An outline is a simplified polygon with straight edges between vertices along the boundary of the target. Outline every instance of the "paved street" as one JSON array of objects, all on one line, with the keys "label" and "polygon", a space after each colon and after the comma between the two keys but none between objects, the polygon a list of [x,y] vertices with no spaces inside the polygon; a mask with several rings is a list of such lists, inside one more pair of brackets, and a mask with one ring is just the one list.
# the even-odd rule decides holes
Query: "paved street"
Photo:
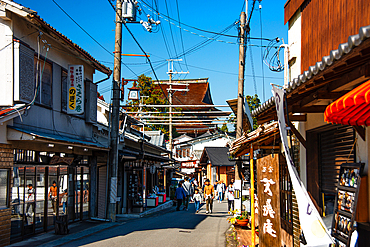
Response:
[{"label": "paved street", "polygon": [[143,218],[136,220],[131,220],[124,224],[98,233],[76,241],[71,242],[62,246],[190,246],[225,246],[225,232],[229,225],[226,220],[227,216],[227,202],[220,203],[214,203],[214,212],[210,215],[205,214],[205,204],[198,215],[194,213],[194,204],[189,204],[189,211],[172,212],[153,217]]}]

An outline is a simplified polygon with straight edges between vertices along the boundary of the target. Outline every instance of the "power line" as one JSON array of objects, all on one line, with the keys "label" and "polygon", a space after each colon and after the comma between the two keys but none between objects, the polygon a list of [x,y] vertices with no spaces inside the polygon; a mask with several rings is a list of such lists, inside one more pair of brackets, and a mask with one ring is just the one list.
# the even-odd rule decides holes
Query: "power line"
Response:
[{"label": "power line", "polygon": [[[263,102],[265,102],[265,86],[264,69],[263,54],[262,41],[261,39],[261,63],[262,74],[262,78],[263,84],[262,82],[263,90]],[[263,35],[262,30],[262,7],[260,3],[259,7],[260,11],[260,25],[261,37],[262,39],[262,33]]]},{"label": "power line", "polygon": [[[93,37],[80,25],[60,6],[55,0],[52,0],[61,11],[66,15],[84,32],[96,43],[103,49],[112,56],[114,57],[113,53],[112,53],[101,44]],[[121,60],[121,64],[122,64],[136,76],[138,76],[135,72],[124,63]]]},{"label": "power line", "polygon": [[[148,55],[147,54],[142,47],[135,37],[131,31],[128,27],[126,23],[122,18],[122,16],[119,16],[122,22],[133,39],[143,53],[144,55]],[[159,82],[159,80],[152,65],[151,61],[149,57],[150,56],[145,56],[148,61],[153,73],[155,77],[157,82]],[[116,10],[114,6],[110,0],[108,0],[109,3],[113,9],[116,14],[117,14]],[[160,87],[162,92],[167,101],[169,102],[169,101],[163,90],[161,86]]]},{"label": "power line", "polygon": [[[174,40],[174,38],[171,26],[169,23],[169,27],[171,36],[172,42],[174,49],[174,51],[177,57],[178,52],[177,54],[177,52]],[[165,0],[165,4],[167,13],[169,16],[169,11],[167,3],[167,0]]]},{"label": "power line", "polygon": [[[180,22],[181,24],[180,19],[180,14],[179,9],[178,0],[176,0],[176,4],[178,16],[178,20],[179,26],[181,25]],[[184,44],[183,40],[182,29],[180,29],[180,34],[182,47],[183,53],[185,53],[184,48]],[[183,55],[185,63],[187,68],[187,70],[189,70],[187,64],[186,57],[184,56]]]},{"label": "power line", "polygon": [[[189,25],[186,24],[181,22],[181,25],[189,27],[199,31],[218,35],[227,37],[238,38],[238,36],[234,35],[230,35],[218,33],[213,31],[206,30]],[[161,18],[167,21],[171,20],[177,22],[177,21],[170,17],[162,13],[158,12],[156,14]],[[148,7],[146,8],[152,9],[154,8],[142,0],[141,1],[142,3]],[[249,39],[253,39],[260,40],[261,38],[252,37]],[[268,41],[272,40],[271,39],[263,38],[263,40]],[[161,17],[163,16],[169,19],[169,20],[164,19],[166,18]],[[184,30],[190,32],[189,30],[183,29]],[[172,23],[171,24],[175,25],[177,24]],[[208,37],[202,36],[205,38],[207,38]],[[178,26],[176,26],[180,28],[182,27]],[[198,35],[197,33],[196,35]],[[199,36],[201,36],[200,34]]]}]

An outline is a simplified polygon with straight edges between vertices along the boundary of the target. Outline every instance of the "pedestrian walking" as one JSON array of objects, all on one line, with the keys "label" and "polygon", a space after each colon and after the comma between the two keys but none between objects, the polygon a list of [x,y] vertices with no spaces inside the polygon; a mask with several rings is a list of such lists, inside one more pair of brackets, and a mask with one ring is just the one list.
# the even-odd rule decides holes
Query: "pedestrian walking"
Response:
[{"label": "pedestrian walking", "polygon": [[206,203],[206,214],[211,213],[212,213],[212,209],[214,196],[215,191],[214,190],[214,186],[210,184],[210,182],[208,178],[205,183],[204,192],[204,196]]},{"label": "pedestrian walking", "polygon": [[228,203],[228,207],[229,215],[231,211],[231,207],[233,211],[234,209],[234,187],[232,182],[231,181],[226,190],[226,196]]},{"label": "pedestrian walking", "polygon": [[[26,197],[27,203],[26,212],[26,216],[33,216],[35,211],[35,203],[34,205],[35,197],[35,192],[32,184],[29,184],[28,187],[26,194],[28,196]],[[29,214],[29,209],[31,206],[31,214]]]},{"label": "pedestrian walking", "polygon": [[189,182],[189,178],[187,177],[185,177],[185,181],[182,186],[182,187],[184,190],[186,194],[186,197],[184,199],[184,210],[188,211],[189,200],[191,196],[192,190],[191,183]]},{"label": "pedestrian walking", "polygon": [[221,203],[223,199],[224,188],[220,180],[219,183],[217,185],[216,189],[218,197],[218,202]]},{"label": "pedestrian walking", "polygon": [[186,198],[186,194],[185,191],[182,186],[182,183],[180,183],[179,182],[178,187],[175,192],[175,197],[177,205],[176,210],[177,211],[179,211],[182,204],[183,199]]},{"label": "pedestrian walking", "polygon": [[197,214],[199,212],[201,199],[202,199],[198,189],[195,189],[195,194],[194,192],[193,198],[195,205],[195,210]]},{"label": "pedestrian walking", "polygon": [[53,214],[56,215],[57,209],[57,194],[58,190],[56,181],[53,181],[52,186],[50,186],[49,193],[48,192],[48,197],[51,201],[53,210]]},{"label": "pedestrian walking", "polygon": [[223,181],[222,179],[221,182],[221,183],[223,190],[222,200],[224,200],[225,197],[224,197],[226,190],[226,186],[224,182]]}]

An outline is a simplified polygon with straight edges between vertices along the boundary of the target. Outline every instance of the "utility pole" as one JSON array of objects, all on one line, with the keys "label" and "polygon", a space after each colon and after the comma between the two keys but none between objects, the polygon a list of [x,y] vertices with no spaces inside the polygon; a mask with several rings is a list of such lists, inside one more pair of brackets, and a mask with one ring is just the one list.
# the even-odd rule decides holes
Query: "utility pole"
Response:
[{"label": "utility pole", "polygon": [[114,64],[113,79],[113,89],[112,108],[111,141],[111,146],[109,167],[108,171],[110,180],[109,181],[109,192],[108,217],[112,222],[116,222],[116,210],[117,188],[118,161],[118,140],[119,130],[120,96],[120,86],[119,88],[121,73],[121,59],[122,37],[122,0],[116,0],[116,19],[115,42]]},{"label": "utility pole", "polygon": [[172,127],[173,129],[172,120],[172,93],[173,95],[172,88],[172,71],[170,68],[169,73],[169,92],[168,92],[170,108],[169,106],[169,119],[170,123],[169,128],[169,136],[170,154],[170,159],[172,159],[173,155],[173,138]]},{"label": "utility pole", "polygon": [[[239,57],[239,69],[238,86],[237,117],[237,121],[236,138],[240,138],[242,136],[243,132],[243,126],[244,94],[244,83],[245,61],[245,28],[246,16],[244,12],[241,13],[240,22],[240,34]],[[239,169],[238,163],[242,163],[238,160],[235,169],[235,180],[240,180]]]},{"label": "utility pole", "polygon": [[190,73],[188,71],[186,72],[180,71],[182,72],[173,71],[173,61],[182,61],[182,59],[167,59],[168,63],[168,66],[169,82],[168,96],[169,100],[169,136],[170,154],[170,158],[172,158],[173,144],[173,135],[172,131],[173,127],[172,118],[172,97],[174,92],[172,91],[188,91],[188,89],[182,90],[184,89],[177,89],[173,90],[172,87],[172,75],[175,74],[186,74]]}]

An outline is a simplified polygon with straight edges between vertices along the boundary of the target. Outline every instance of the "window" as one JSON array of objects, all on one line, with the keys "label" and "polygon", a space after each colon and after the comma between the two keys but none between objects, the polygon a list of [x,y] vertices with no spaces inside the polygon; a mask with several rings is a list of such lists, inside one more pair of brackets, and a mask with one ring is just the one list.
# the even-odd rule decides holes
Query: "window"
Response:
[{"label": "window", "polygon": [[0,169],[0,207],[7,207],[8,205],[8,175],[9,173],[7,169]]},{"label": "window", "polygon": [[61,100],[62,98],[61,107],[63,112],[67,112],[67,103],[68,93],[67,84],[68,72],[66,70],[62,69],[61,82],[62,87],[62,91]]},{"label": "window", "polygon": [[282,157],[281,156],[279,160],[280,164],[280,170],[279,174],[280,186],[280,204],[281,224],[282,228],[286,230],[288,233],[292,233],[293,229],[293,219],[292,196],[292,186],[288,169],[287,165],[284,158]]},{"label": "window", "polygon": [[37,67],[37,62],[38,60],[36,55],[34,58],[34,67],[35,83],[38,82],[38,87],[37,94],[35,102],[42,104],[42,105],[51,106],[52,102],[52,64],[44,60],[47,60],[45,59],[40,59],[39,66],[38,70]]}]

